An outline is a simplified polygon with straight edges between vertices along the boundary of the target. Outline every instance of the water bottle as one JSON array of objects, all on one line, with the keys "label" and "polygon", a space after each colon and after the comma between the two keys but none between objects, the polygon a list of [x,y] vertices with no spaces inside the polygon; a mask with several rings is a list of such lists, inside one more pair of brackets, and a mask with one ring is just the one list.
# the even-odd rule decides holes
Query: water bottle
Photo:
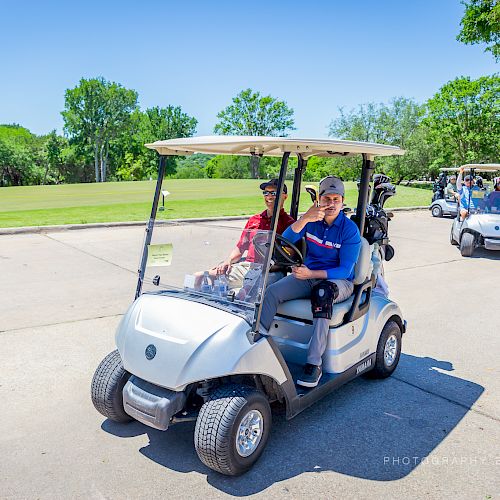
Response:
[{"label": "water bottle", "polygon": [[203,277],[201,285],[201,292],[204,293],[208,293],[208,294],[212,292],[212,287],[210,283],[209,276],[209,272],[205,270]]},{"label": "water bottle", "polygon": [[229,289],[228,282],[226,275],[224,273],[219,276],[218,283],[218,294],[223,298],[227,298],[228,290]]}]

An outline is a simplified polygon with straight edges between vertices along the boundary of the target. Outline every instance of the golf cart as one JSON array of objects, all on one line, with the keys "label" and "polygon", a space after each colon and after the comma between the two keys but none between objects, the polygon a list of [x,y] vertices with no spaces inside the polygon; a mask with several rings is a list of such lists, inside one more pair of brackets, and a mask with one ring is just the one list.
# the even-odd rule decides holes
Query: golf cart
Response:
[{"label": "golf cart", "polygon": [[457,200],[454,197],[446,196],[446,187],[449,181],[450,174],[447,175],[447,172],[451,172],[455,173],[457,169],[455,168],[441,168],[438,178],[435,182],[433,188],[433,192],[432,202],[429,208],[433,217],[442,217],[446,215],[449,216],[456,217],[458,213],[459,209]]},{"label": "golf cart", "polygon": [[[379,210],[369,210],[368,201],[375,156],[401,155],[405,152],[396,147],[367,143],[325,139],[311,140],[271,137],[214,136],[174,139],[145,145],[159,153],[159,172],[140,265],[135,299],[121,320],[116,333],[116,349],[102,361],[94,374],[91,391],[93,404],[100,413],[116,423],[136,420],[156,429],[165,430],[172,424],[195,420],[194,443],[200,460],[211,469],[227,475],[238,475],[248,470],[260,456],[267,442],[271,426],[271,405],[283,405],[289,420],[335,389],[361,375],[379,378],[389,377],[398,365],[406,323],[398,306],[384,294],[374,290],[380,264],[380,245],[387,245],[387,221],[374,232],[369,229],[371,220],[381,215]],[[296,219],[298,215],[302,177],[310,157],[362,156],[362,169],[355,220],[363,236],[360,254],[355,269],[353,296],[341,303],[334,304],[327,346],[323,359],[323,375],[315,388],[307,389],[296,385],[295,380],[305,362],[313,325],[310,299],[299,299],[282,303],[267,335],[258,332],[266,285],[274,266],[289,267],[302,264],[304,256],[299,245],[294,245],[277,233],[278,209],[284,196],[283,187],[290,155],[297,157],[297,166],[294,171],[290,213]],[[229,245],[242,231],[233,222],[192,224],[156,220],[167,156],[194,154],[274,156],[282,159],[270,231],[250,232],[241,236],[251,238],[259,259],[251,265],[242,288],[228,289],[216,282],[197,290],[192,273],[198,269],[205,269],[224,258]],[[387,185],[378,192],[391,191],[386,182],[379,182]]]},{"label": "golf cart", "polygon": [[[473,255],[474,251],[477,247],[482,247],[488,250],[500,250],[500,192],[496,191],[488,192],[488,190],[470,190],[470,198],[476,198],[476,203],[470,203],[474,200],[469,199],[469,208],[468,213],[464,220],[461,220],[460,214],[454,219],[451,230],[450,237],[450,244],[460,246],[460,251],[462,256],[469,257]],[[500,171],[500,164],[469,164],[464,165],[465,169],[474,181],[477,173],[481,172],[492,173]],[[471,205],[475,204],[475,208]]]}]

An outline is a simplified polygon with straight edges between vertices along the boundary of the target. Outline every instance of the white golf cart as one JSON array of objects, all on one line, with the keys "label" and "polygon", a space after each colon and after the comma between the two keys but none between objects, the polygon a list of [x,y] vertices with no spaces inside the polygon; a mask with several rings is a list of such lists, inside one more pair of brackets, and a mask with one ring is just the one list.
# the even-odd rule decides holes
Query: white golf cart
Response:
[{"label": "white golf cart", "polygon": [[459,204],[456,198],[446,194],[446,189],[451,173],[455,174],[457,170],[456,168],[440,168],[440,174],[434,185],[434,192],[431,204],[429,208],[433,217],[440,217],[447,216],[456,217],[459,210]]},{"label": "white golf cart", "polygon": [[[462,256],[468,257],[472,256],[476,248],[482,247],[488,250],[500,250],[500,192],[484,189],[470,190],[470,197],[477,200],[468,199],[468,204],[469,208],[468,213],[464,220],[461,220],[459,213],[453,221],[450,236],[450,244],[460,246],[460,251]],[[466,164],[464,170],[476,180],[476,173],[486,173],[493,174],[500,170],[500,164]]]},{"label": "white golf cart", "polygon": [[[387,145],[335,140],[309,140],[269,137],[214,136],[159,141],[146,146],[159,152],[159,172],[150,220],[147,225],[135,299],[124,316],[116,332],[117,350],[109,354],[97,368],[92,383],[92,400],[97,410],[112,421],[125,422],[135,419],[155,429],[166,430],[170,424],[196,420],[194,440],[197,453],[203,463],[222,474],[237,475],[249,469],[260,456],[266,444],[271,426],[271,405],[284,405],[287,418],[292,418],[327,394],[362,374],[382,378],[390,376],[398,365],[406,323],[398,306],[375,288],[380,261],[378,238],[387,246],[387,233],[374,238],[369,229],[370,217],[379,217],[382,209],[368,210],[368,200],[375,156],[400,155],[405,151]],[[297,218],[302,176],[311,155],[326,157],[362,155],[362,171],[355,219],[362,235],[368,236],[372,244],[363,237],[359,259],[355,268],[354,293],[347,301],[334,305],[327,348],[323,360],[323,375],[317,388],[305,389],[294,383],[305,360],[313,324],[310,300],[295,300],[281,304],[268,335],[259,334],[260,315],[266,284],[275,266],[300,265],[303,259],[302,251],[276,233],[277,217],[273,216],[270,231],[250,232],[241,236],[251,239],[259,258],[250,264],[242,288],[223,288],[215,281],[201,290],[196,287],[193,272],[209,268],[223,259],[242,231],[233,222],[190,224],[156,220],[166,160],[169,155],[189,155],[195,153],[234,155],[263,155],[281,157],[281,163],[274,214],[282,201],[289,156],[296,155],[298,165],[294,170],[290,214]]]}]

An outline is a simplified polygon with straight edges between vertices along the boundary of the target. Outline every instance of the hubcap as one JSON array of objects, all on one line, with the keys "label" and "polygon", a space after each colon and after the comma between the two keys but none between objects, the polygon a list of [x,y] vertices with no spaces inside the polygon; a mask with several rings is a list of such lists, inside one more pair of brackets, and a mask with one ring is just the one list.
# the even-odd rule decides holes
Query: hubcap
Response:
[{"label": "hubcap", "polygon": [[251,410],[242,418],[236,436],[236,448],[239,455],[243,457],[248,457],[256,450],[262,437],[263,429],[263,415],[257,410]]},{"label": "hubcap", "polygon": [[389,336],[386,342],[384,350],[384,362],[387,367],[390,367],[394,362],[396,358],[397,352],[397,348],[398,340],[394,334]]}]

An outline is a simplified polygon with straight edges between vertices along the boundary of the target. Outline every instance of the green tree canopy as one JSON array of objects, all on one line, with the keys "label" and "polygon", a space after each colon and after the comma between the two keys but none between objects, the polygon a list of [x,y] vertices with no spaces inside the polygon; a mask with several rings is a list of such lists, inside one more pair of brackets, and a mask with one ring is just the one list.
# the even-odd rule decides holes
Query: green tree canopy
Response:
[{"label": "green tree canopy", "polygon": [[472,80],[468,77],[459,77],[443,86],[427,103],[428,113],[425,123],[429,130],[429,139],[438,153],[435,161],[443,165],[455,165],[470,162],[497,162],[500,156],[500,78],[494,75],[482,77],[476,80]]},{"label": "green tree canopy", "polygon": [[[422,134],[419,129],[424,113],[424,107],[411,99],[403,97],[398,97],[391,100],[388,105],[372,103],[361,105],[347,113],[340,107],[340,118],[331,121],[329,135],[343,139],[387,144],[397,146],[407,150],[416,147],[422,139]],[[415,155],[409,162],[409,155],[380,158],[377,163],[398,183],[405,179],[411,180],[419,177],[424,173],[427,165],[423,157],[421,162],[415,162]],[[344,178],[351,178],[359,172],[359,159],[350,159],[345,162],[345,173]],[[338,162],[334,162],[335,168],[339,169]]]},{"label": "green tree canopy", "polygon": [[44,158],[43,149],[43,139],[34,135],[27,129],[18,125],[0,125],[0,186],[11,185],[17,186],[35,184],[40,184],[43,178],[43,162]]},{"label": "green tree canopy", "polygon": [[[218,122],[214,128],[214,133],[225,135],[274,136],[287,136],[290,130],[294,130],[293,110],[284,102],[270,96],[263,96],[258,92],[253,92],[250,88],[242,91],[232,100],[232,104],[228,106],[217,114]],[[253,156],[251,163],[252,178],[257,178],[259,174],[259,157]]]},{"label": "green tree canopy", "polygon": [[461,22],[462,29],[457,37],[458,40],[466,44],[473,44],[484,43],[488,44],[485,51],[490,51],[498,62],[500,59],[500,2],[497,0],[471,0],[468,2],[463,2],[466,9]]},{"label": "green tree canopy", "polygon": [[62,113],[64,121],[64,129],[73,142],[87,148],[92,148],[94,158],[95,178],[97,182],[106,180],[110,146],[111,142],[130,126],[130,115],[137,107],[138,94],[135,90],[126,89],[117,83],[106,81],[103,77],[88,79],[81,79],[78,86],[72,89],[68,89],[65,94],[65,109]]},{"label": "green tree canopy", "polygon": [[[117,173],[118,178],[126,180],[147,178],[155,175],[157,170],[157,152],[144,148],[144,144],[156,141],[191,136],[196,132],[197,120],[182,111],[182,107],[169,105],[165,108],[157,107],[148,108],[143,112],[136,110],[132,116],[130,129],[124,131],[117,146],[121,151],[120,155],[124,159]],[[166,167],[166,175],[173,175],[176,171],[177,157],[168,157]]]}]

